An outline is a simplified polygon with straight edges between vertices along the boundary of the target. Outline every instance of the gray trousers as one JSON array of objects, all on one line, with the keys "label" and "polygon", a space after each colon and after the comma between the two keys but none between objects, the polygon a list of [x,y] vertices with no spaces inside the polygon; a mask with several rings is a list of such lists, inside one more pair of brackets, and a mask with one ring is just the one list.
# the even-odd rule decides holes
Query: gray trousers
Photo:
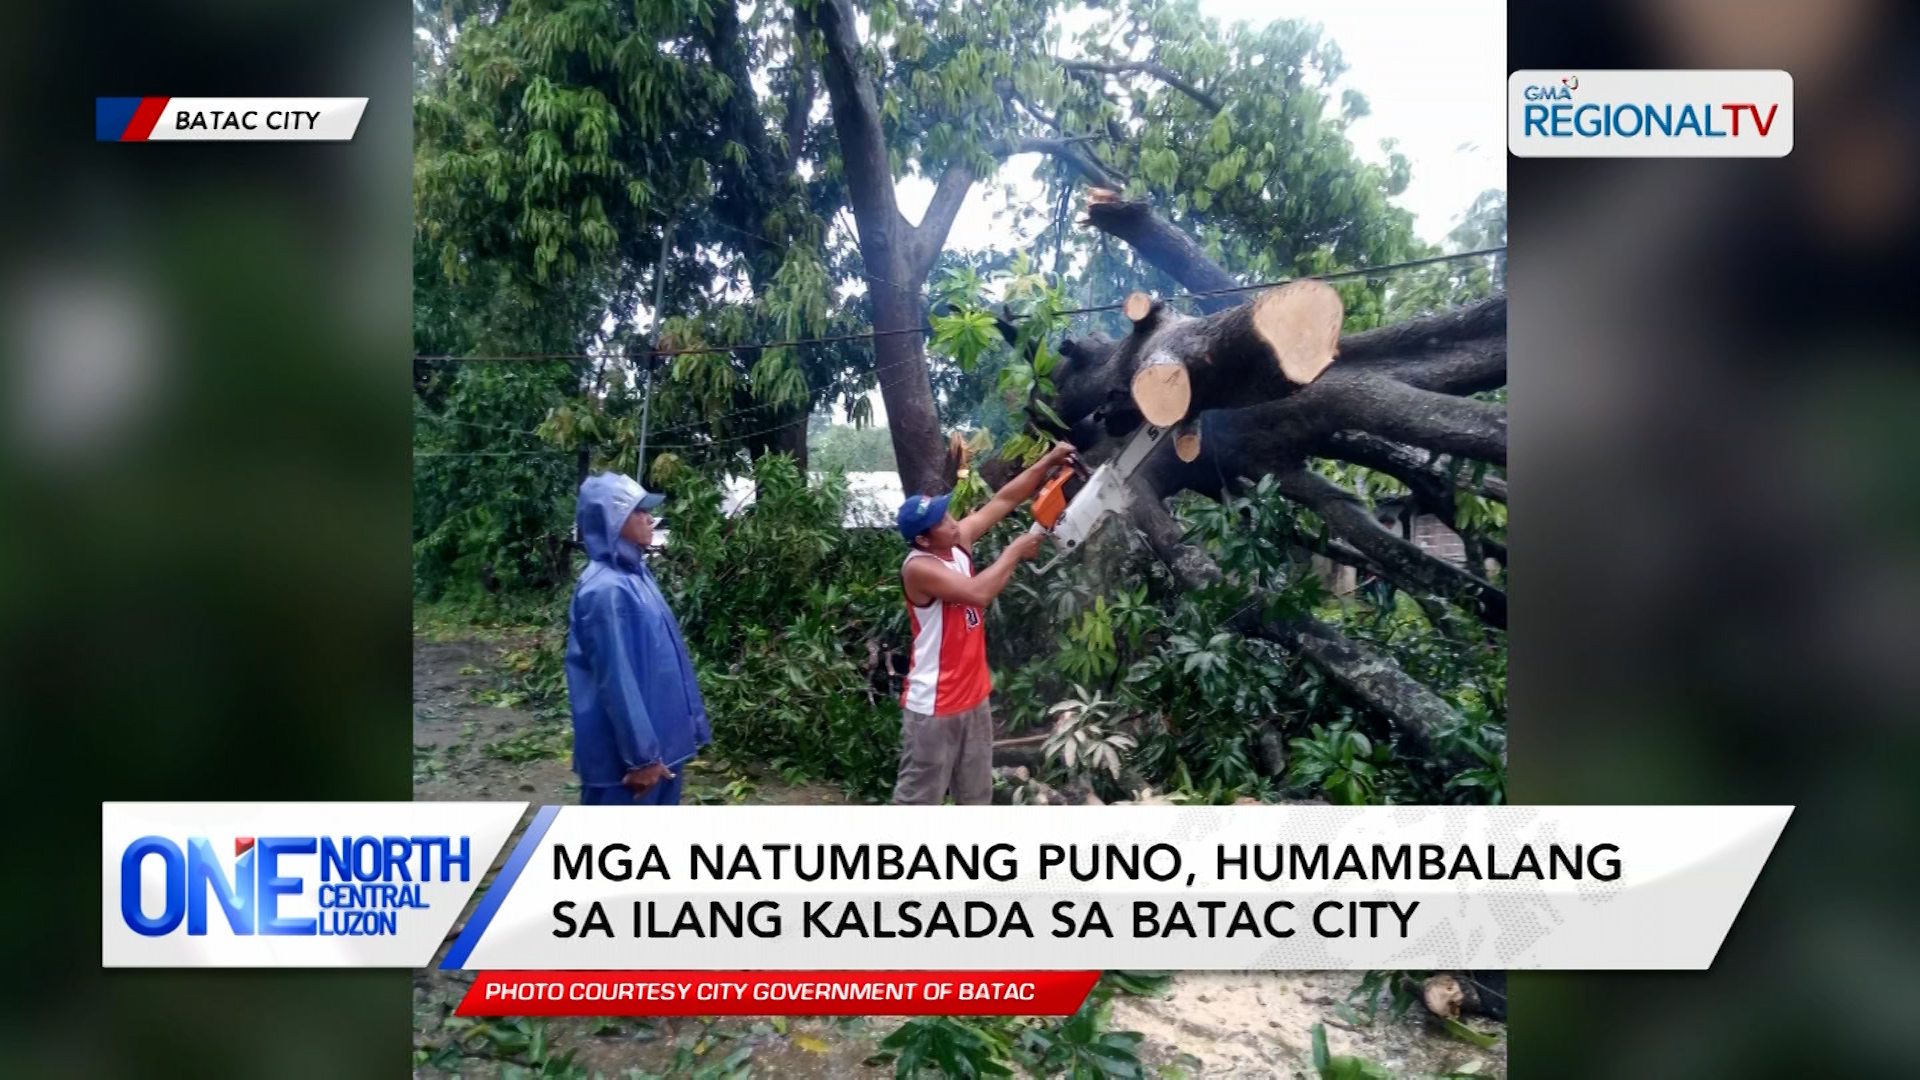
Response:
[{"label": "gray trousers", "polygon": [[936,717],[903,709],[901,758],[892,802],[896,805],[938,805],[950,791],[957,805],[988,805],[992,796],[992,724],[989,702],[983,700],[978,706],[964,712]]}]

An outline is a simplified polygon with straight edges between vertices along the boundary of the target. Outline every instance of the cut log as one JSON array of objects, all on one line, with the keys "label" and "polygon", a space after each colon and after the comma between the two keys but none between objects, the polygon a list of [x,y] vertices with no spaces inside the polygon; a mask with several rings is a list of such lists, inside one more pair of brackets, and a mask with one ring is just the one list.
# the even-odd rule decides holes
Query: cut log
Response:
[{"label": "cut log", "polygon": [[1291,382],[1302,385],[1312,382],[1332,362],[1337,351],[1345,308],[1337,292],[1321,281],[1296,281],[1262,294],[1254,303],[1253,328],[1274,353],[1282,371]]},{"label": "cut log", "polygon": [[1458,1019],[1465,994],[1459,983],[1452,976],[1442,973],[1429,977],[1422,986],[1422,998],[1429,1012],[1436,1016],[1447,1019]]},{"label": "cut log", "polygon": [[1149,424],[1164,427],[1174,425],[1188,416],[1192,401],[1192,379],[1186,364],[1168,352],[1160,351],[1147,358],[1138,369],[1131,382],[1131,392],[1134,402]]},{"label": "cut log", "polygon": [[1180,425],[1179,429],[1174,432],[1175,452],[1182,462],[1191,463],[1198,459],[1202,447],[1198,419],[1193,418]]},{"label": "cut log", "polygon": [[[1245,407],[1285,396],[1319,379],[1337,352],[1343,309],[1337,293],[1321,282],[1294,282],[1263,294],[1254,304],[1199,318],[1182,315],[1136,292],[1122,307],[1134,324],[1132,332],[1107,355],[1104,362],[1123,375],[1139,413],[1156,426],[1171,426],[1205,409]],[[1058,381],[1084,377],[1079,367],[1060,373]]]}]

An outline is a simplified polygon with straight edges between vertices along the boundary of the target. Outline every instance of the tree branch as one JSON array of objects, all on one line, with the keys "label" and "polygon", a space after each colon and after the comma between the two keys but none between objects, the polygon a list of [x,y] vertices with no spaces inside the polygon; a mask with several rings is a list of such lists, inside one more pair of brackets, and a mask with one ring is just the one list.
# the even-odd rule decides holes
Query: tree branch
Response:
[{"label": "tree branch", "polygon": [[1348,369],[1364,367],[1384,373],[1411,387],[1461,396],[1495,389],[1507,383],[1507,300],[1502,294],[1444,313],[1344,336],[1341,342],[1341,363]]},{"label": "tree branch", "polygon": [[1134,73],[1146,74],[1182,92],[1198,103],[1210,113],[1218,113],[1221,109],[1221,103],[1211,95],[1204,93],[1169,68],[1152,61],[1133,61],[1105,62],[1086,60],[1061,60],[1063,68],[1069,71],[1094,72],[1111,75]]},{"label": "tree branch", "polygon": [[[1372,367],[1410,386],[1450,394],[1469,394],[1505,386],[1507,303],[1504,294],[1449,312],[1345,336],[1340,341],[1340,368]],[[1147,261],[1193,292],[1215,292],[1241,284],[1214,262],[1189,235],[1154,212],[1148,202],[1123,200],[1108,192],[1092,194],[1085,223],[1129,244]],[[1199,298],[1195,304],[1206,313],[1222,311],[1248,301],[1248,294],[1230,293]],[[1082,169],[1091,183],[1096,177]],[[1114,189],[1124,184],[1100,184]]]},{"label": "tree branch", "polygon": [[1507,328],[1507,299],[1503,294],[1459,308],[1349,335],[1342,340],[1342,357],[1349,363],[1397,357],[1431,354],[1436,343],[1505,336]]},{"label": "tree branch", "polygon": [[1349,462],[1393,477],[1407,485],[1418,508],[1436,517],[1461,537],[1471,566],[1478,566],[1483,558],[1492,557],[1504,565],[1507,561],[1505,542],[1465,528],[1460,524],[1456,490],[1505,503],[1506,487],[1503,479],[1486,475],[1477,483],[1461,476],[1461,463],[1453,462],[1441,467],[1435,459],[1440,455],[1427,454],[1363,432],[1346,431],[1327,436],[1311,451],[1314,456]]},{"label": "tree branch", "polygon": [[707,30],[706,42],[714,67],[726,76],[734,88],[722,110],[725,133],[745,148],[744,161],[737,165],[729,160],[719,163],[720,182],[724,192],[738,199],[738,210],[750,218],[752,240],[746,254],[755,259],[755,274],[766,274],[769,269],[761,257],[777,246],[762,234],[768,213],[785,195],[792,171],[777,164],[766,124],[756,104],[743,29],[735,9],[725,4],[717,8]]},{"label": "tree branch", "polygon": [[811,120],[815,89],[811,42],[812,20],[803,7],[795,5],[792,22],[793,39],[792,54],[792,68],[787,96],[787,112],[783,128],[786,139],[786,172],[792,173],[803,151],[807,128]]},{"label": "tree branch", "polygon": [[[1237,287],[1240,283],[1218,266],[1190,236],[1153,212],[1147,202],[1123,200],[1109,192],[1091,195],[1086,214],[1086,223],[1135,247],[1147,261],[1173,278],[1190,292],[1213,292]],[[1210,313],[1227,309],[1243,302],[1245,298],[1234,294],[1203,297],[1196,302],[1202,311]]]},{"label": "tree branch", "polygon": [[956,216],[961,208],[974,181],[973,171],[967,163],[955,162],[949,166],[939,182],[920,223],[913,233],[913,256],[916,277],[924,277],[930,270],[944,244]]},{"label": "tree branch", "polygon": [[[1458,715],[1444,700],[1408,675],[1394,661],[1344,637],[1318,620],[1306,617],[1267,619],[1256,604],[1240,611],[1228,625],[1239,633],[1268,640],[1302,657],[1394,725],[1412,750],[1429,750],[1436,746],[1442,732],[1458,723]],[[1129,516],[1183,589],[1196,592],[1224,579],[1219,567],[1203,551],[1185,543],[1180,526],[1152,494],[1135,485]],[[1457,763],[1463,767],[1470,762],[1463,757]]]},{"label": "tree branch", "polygon": [[1487,623],[1504,629],[1506,624],[1506,597],[1504,591],[1446,561],[1433,556],[1383,528],[1358,497],[1301,465],[1274,475],[1281,493],[1313,509],[1332,530],[1374,561],[1388,578],[1408,593],[1430,593],[1459,601],[1475,610]]},{"label": "tree branch", "polygon": [[1428,456],[1403,445],[1364,432],[1344,431],[1329,435],[1311,450],[1312,456],[1330,458],[1346,462],[1389,475],[1401,481],[1424,506],[1431,508],[1446,505],[1447,513],[1438,515],[1452,525],[1452,494],[1456,485],[1452,478],[1433,468]]},{"label": "tree branch", "polygon": [[1064,130],[1057,117],[1047,115],[1031,103],[1018,89],[1008,85],[1006,89],[1009,98],[1018,103],[1029,115],[1038,120],[1055,132],[1064,134]]},{"label": "tree branch", "polygon": [[1359,429],[1414,446],[1505,465],[1507,452],[1507,418],[1505,406],[1429,391],[1371,373],[1343,371],[1337,362],[1315,383],[1280,403],[1308,409],[1323,407],[1319,435],[1342,429]]},{"label": "tree branch", "polygon": [[912,228],[898,211],[889,156],[885,145],[878,101],[872,82],[861,63],[861,49],[849,0],[820,0],[815,9],[815,20],[826,44],[823,72],[841,148],[843,169],[857,217],[877,214],[880,220],[862,221],[862,234],[891,235],[895,229]]},{"label": "tree branch", "polygon": [[1071,166],[1093,187],[1125,187],[1126,178],[1110,169],[1078,143],[1099,138],[1094,136],[1081,136],[1072,138],[1027,137],[1003,145],[1001,157],[1030,152],[1047,154]]}]

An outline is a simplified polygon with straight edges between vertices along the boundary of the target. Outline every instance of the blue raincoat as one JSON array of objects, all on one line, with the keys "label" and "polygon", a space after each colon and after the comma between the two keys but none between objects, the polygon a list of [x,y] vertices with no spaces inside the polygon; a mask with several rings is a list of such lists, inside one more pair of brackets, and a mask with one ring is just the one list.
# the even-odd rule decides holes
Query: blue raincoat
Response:
[{"label": "blue raincoat", "polygon": [[[620,535],[621,529],[645,493],[633,479],[613,472],[590,477],[581,487],[575,521],[590,561],[574,593],[569,612],[569,634],[565,663],[574,729],[574,769],[580,779],[583,803],[674,803],[679,797],[679,767],[710,741],[710,726],[681,631],[638,547]],[[677,774],[636,801],[621,783],[629,769],[657,762],[667,765]]]}]

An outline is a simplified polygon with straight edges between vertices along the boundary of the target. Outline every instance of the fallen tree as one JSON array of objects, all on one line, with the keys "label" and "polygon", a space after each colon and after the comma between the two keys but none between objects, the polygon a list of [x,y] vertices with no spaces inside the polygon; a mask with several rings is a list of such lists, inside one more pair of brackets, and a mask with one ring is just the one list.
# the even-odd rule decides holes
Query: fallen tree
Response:
[{"label": "fallen tree", "polygon": [[1176,315],[1157,302],[1130,303],[1134,332],[1118,342],[1096,335],[1061,342],[1055,410],[1067,426],[1061,433],[1086,450],[1090,462],[1104,460],[1143,422],[1176,427],[1180,435],[1156,448],[1136,475],[1143,489],[1159,500],[1186,489],[1221,499],[1235,481],[1275,476],[1282,494],[1315,511],[1336,538],[1367,558],[1367,567],[1411,594],[1460,602],[1495,627],[1506,627],[1505,592],[1474,571],[1437,557],[1382,526],[1356,496],[1311,470],[1308,460],[1321,457],[1379,470],[1402,480],[1446,524],[1455,525],[1450,492],[1465,480],[1421,460],[1419,452],[1504,465],[1506,458],[1505,406],[1463,396],[1505,383],[1505,299],[1493,298],[1456,312],[1338,338],[1337,349],[1318,344],[1327,334],[1325,297],[1289,284],[1236,308],[1196,318]]},{"label": "fallen tree", "polygon": [[[1458,715],[1448,703],[1407,674],[1393,659],[1351,640],[1320,621],[1309,617],[1269,618],[1262,613],[1263,603],[1250,603],[1234,615],[1229,627],[1242,635],[1266,639],[1303,658],[1394,725],[1410,749],[1443,758],[1450,757],[1439,738],[1446,729],[1458,722]],[[1222,571],[1205,552],[1184,542],[1181,528],[1159,500],[1137,485],[1130,507],[1131,520],[1183,590],[1200,591],[1223,581]],[[1448,764],[1469,765],[1471,761],[1463,757]]]},{"label": "fallen tree", "polygon": [[[1183,589],[1198,590],[1222,580],[1221,570],[1202,550],[1187,544],[1163,501],[1184,490],[1227,499],[1240,483],[1273,476],[1280,495],[1313,511],[1328,527],[1317,553],[1375,574],[1415,598],[1437,630],[1453,631],[1444,605],[1455,603],[1492,627],[1506,627],[1506,593],[1478,572],[1430,553],[1381,524],[1361,498],[1311,467],[1316,457],[1376,470],[1404,482],[1421,510],[1456,528],[1455,491],[1505,502],[1505,482],[1471,463],[1506,464],[1506,407],[1469,396],[1502,387],[1506,380],[1506,299],[1499,295],[1447,313],[1341,336],[1338,296],[1321,282],[1295,282],[1247,298],[1238,285],[1186,235],[1145,206],[1108,197],[1093,200],[1086,222],[1135,247],[1142,257],[1190,289],[1216,293],[1196,300],[1202,314],[1189,316],[1141,293],[1122,305],[1132,330],[1118,342],[1098,333],[1060,341],[1051,407],[1061,423],[1034,416],[1035,426],[1075,442],[1091,465],[1108,460],[1143,423],[1172,428],[1176,438],[1161,440],[1134,476],[1132,521]],[[1268,620],[1256,603],[1233,618],[1233,629],[1298,654],[1393,725],[1410,744],[1444,756],[1436,737],[1460,719],[1454,708],[1392,660],[1310,616]],[[1476,539],[1471,551],[1505,553],[1504,543]],[[987,464],[981,472],[992,483],[1004,472]]]}]

